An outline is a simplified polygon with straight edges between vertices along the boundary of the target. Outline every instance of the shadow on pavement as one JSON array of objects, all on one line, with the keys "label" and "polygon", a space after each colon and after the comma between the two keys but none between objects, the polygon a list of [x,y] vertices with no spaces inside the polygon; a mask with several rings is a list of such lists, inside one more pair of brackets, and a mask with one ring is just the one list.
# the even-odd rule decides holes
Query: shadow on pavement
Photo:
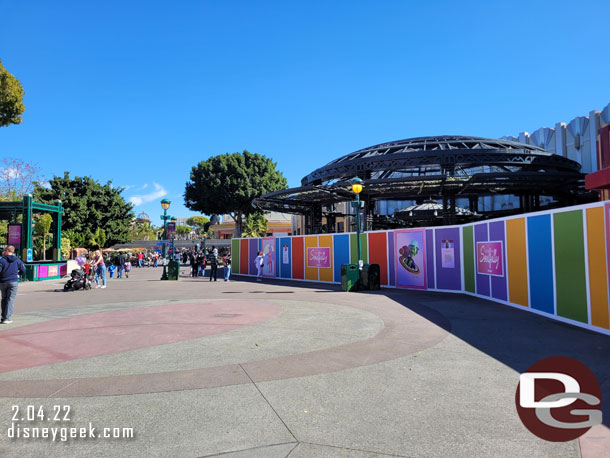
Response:
[{"label": "shadow on pavement", "polygon": [[[466,343],[518,372],[522,373],[539,360],[552,356],[567,356],[582,362],[591,369],[602,386],[603,406],[603,424],[610,427],[610,336],[601,334],[544,317],[518,308],[462,294],[443,293],[393,289],[383,289],[378,291],[366,291],[353,293],[355,300],[358,295],[383,295],[391,299],[446,330]],[[322,293],[342,292],[339,285],[325,285],[318,283],[295,283],[294,281],[266,280],[262,283],[268,283],[277,286],[296,286]]]}]

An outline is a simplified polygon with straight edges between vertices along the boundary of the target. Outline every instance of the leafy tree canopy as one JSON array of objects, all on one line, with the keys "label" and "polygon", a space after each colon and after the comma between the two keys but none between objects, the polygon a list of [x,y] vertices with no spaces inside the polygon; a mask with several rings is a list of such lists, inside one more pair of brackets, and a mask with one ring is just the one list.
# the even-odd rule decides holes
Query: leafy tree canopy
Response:
[{"label": "leafy tree canopy", "polygon": [[262,212],[256,212],[251,214],[246,218],[242,234],[243,237],[262,237],[266,236],[267,232],[267,220]]},{"label": "leafy tree canopy", "polygon": [[12,124],[20,124],[22,120],[21,116],[25,110],[25,106],[23,103],[24,91],[19,80],[15,78],[12,74],[7,71],[0,60],[0,128]]},{"label": "leafy tree canopy", "polygon": [[190,234],[190,233],[192,229],[190,226],[184,225],[178,225],[176,229],[177,234],[180,235],[184,236],[185,235]]},{"label": "leafy tree canopy", "polygon": [[68,231],[69,237],[73,244],[96,249],[95,243],[103,248],[116,244],[130,241],[130,228],[134,217],[132,204],[126,202],[121,195],[123,188],[116,188],[112,186],[110,181],[103,185],[89,177],[78,177],[70,178],[69,172],[65,172],[63,177],[55,177],[49,181],[49,189],[36,184],[34,193],[35,199],[44,202],[51,203],[57,199],[61,200],[65,211],[63,218],[62,230]]},{"label": "leafy tree canopy", "polygon": [[209,218],[208,218],[204,216],[195,216],[188,218],[186,221],[187,225],[194,227],[197,232],[203,232],[203,231],[205,224],[209,222]]},{"label": "leafy tree canopy", "polygon": [[214,156],[193,167],[184,195],[186,208],[208,214],[229,214],[236,222],[235,236],[241,236],[242,218],[256,211],[251,205],[253,199],[267,193],[287,188],[287,180],[276,168],[276,163],[267,157],[244,150],[243,153],[226,154]]}]

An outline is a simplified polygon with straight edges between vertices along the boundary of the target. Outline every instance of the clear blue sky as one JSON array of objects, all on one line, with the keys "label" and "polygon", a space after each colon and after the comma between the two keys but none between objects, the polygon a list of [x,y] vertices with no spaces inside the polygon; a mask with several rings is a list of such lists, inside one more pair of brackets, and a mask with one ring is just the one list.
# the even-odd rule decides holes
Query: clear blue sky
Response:
[{"label": "clear blue sky", "polygon": [[0,0],[0,60],[22,83],[26,92],[23,125],[0,128],[0,157],[19,157],[38,163],[49,178],[69,170],[72,175],[85,175],[127,187],[124,197],[144,196],[135,213],[144,210],[159,224],[161,193],[173,201],[170,213],[178,217],[192,214],[183,205],[184,186],[192,166],[212,155],[246,149],[272,157],[293,187],[304,175],[343,154],[381,142],[418,136],[452,134],[497,137],[530,131],[600,109],[610,102],[610,61],[608,57],[609,1],[338,1],[80,1]]}]

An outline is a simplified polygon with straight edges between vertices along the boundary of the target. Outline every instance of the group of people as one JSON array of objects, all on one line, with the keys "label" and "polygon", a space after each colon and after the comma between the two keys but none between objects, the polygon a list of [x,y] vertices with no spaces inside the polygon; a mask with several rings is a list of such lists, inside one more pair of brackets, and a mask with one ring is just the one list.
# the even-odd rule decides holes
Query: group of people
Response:
[{"label": "group of people", "polygon": [[210,281],[217,281],[217,275],[219,264],[224,268],[224,281],[229,281],[231,270],[231,257],[228,253],[224,256],[220,257],[217,248],[213,248],[206,253],[204,250],[183,251],[182,256],[183,265],[189,263],[191,267],[190,275],[193,277],[205,276],[206,267],[210,265]]}]

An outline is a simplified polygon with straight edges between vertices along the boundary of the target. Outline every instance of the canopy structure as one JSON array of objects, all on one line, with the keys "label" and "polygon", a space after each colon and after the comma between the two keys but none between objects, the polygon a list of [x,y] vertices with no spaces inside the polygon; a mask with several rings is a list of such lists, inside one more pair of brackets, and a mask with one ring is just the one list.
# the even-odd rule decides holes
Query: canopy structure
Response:
[{"label": "canopy structure", "polygon": [[510,195],[518,198],[518,206],[513,212],[528,212],[541,208],[540,197],[546,195],[555,207],[593,201],[595,197],[584,189],[584,175],[580,171],[579,163],[536,147],[511,141],[461,136],[439,136],[414,138],[375,145],[343,156],[313,171],[302,179],[300,187],[269,193],[253,201],[253,205],[262,210],[283,212],[306,215],[308,232],[321,232],[323,219],[350,215],[349,206],[345,206],[346,212],[337,212],[337,203],[353,200],[354,195],[350,190],[350,180],[356,176],[364,179],[364,189],[359,196],[365,203],[366,215],[372,230],[394,226],[398,222],[392,215],[375,214],[375,203],[382,200],[411,201],[420,204],[433,199],[442,203],[442,224],[450,224],[468,219],[468,215],[457,211],[456,199],[466,202],[471,219],[499,216],[507,211],[482,211],[479,207],[479,200],[486,196]]},{"label": "canopy structure", "polygon": [[[33,247],[33,215],[35,212],[52,214],[53,222],[51,228],[55,243],[55,247],[53,253],[53,259],[59,262],[61,255],[61,235],[62,217],[64,212],[61,201],[56,201],[55,205],[46,204],[33,201],[32,195],[29,194],[24,196],[22,201],[8,202],[0,202],[0,219],[9,221],[9,234],[8,243],[15,245],[16,251],[24,261],[31,261],[31,251]],[[21,223],[18,222],[18,216],[21,216]]]}]

